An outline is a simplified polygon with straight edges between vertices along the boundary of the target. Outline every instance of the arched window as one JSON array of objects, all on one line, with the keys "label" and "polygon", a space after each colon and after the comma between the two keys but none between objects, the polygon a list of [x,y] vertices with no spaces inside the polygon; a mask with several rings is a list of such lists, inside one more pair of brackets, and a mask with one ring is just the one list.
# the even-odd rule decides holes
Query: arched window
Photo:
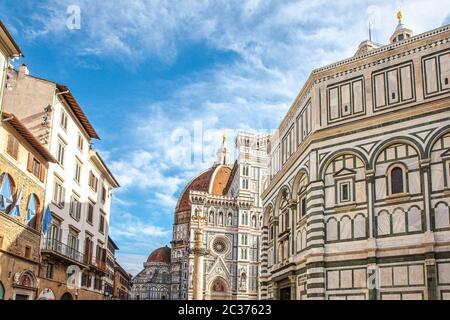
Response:
[{"label": "arched window", "polygon": [[210,224],[214,224],[214,213],[212,210],[209,214],[209,222]]},{"label": "arched window", "polygon": [[229,213],[228,214],[228,220],[227,218],[228,222],[228,225],[231,226],[233,225],[233,216],[231,212]]},{"label": "arched window", "polygon": [[365,216],[361,215],[357,215],[359,216],[356,216],[353,223],[354,227],[354,238],[357,239],[365,238],[366,236],[366,220]]},{"label": "arched window", "polygon": [[0,190],[0,210],[7,212],[12,204],[14,203],[13,192],[14,194],[13,188],[13,184],[9,175],[5,173],[1,175]]},{"label": "arched window", "polygon": [[219,212],[218,218],[218,222],[216,222],[220,225],[223,225],[223,213],[221,212]]},{"label": "arched window", "polygon": [[282,262],[284,260],[283,251],[283,246],[284,245],[280,244],[278,246],[278,262]]},{"label": "arched window", "polygon": [[435,230],[449,228],[450,226],[450,214],[449,216],[450,211],[449,208],[447,204],[443,202],[441,202],[436,206],[434,210],[435,220]]},{"label": "arched window", "polygon": [[296,240],[297,252],[301,251],[303,249],[302,246],[302,233],[299,231],[297,234]]},{"label": "arched window", "polygon": [[352,221],[348,216],[344,216],[340,221],[339,226],[340,238],[338,239],[343,240],[348,240],[352,238]]},{"label": "arched window", "polygon": [[246,289],[247,279],[246,273],[244,271],[241,275],[240,284],[240,289]]},{"label": "arched window", "polygon": [[387,211],[383,211],[379,213],[377,217],[377,235],[380,236],[386,235],[390,234],[390,216],[388,212]]},{"label": "arched window", "polygon": [[288,242],[287,240],[283,242],[283,260],[287,259],[290,255],[289,248],[289,240]]},{"label": "arched window", "polygon": [[270,230],[269,233],[269,240],[273,240],[274,238],[274,226],[272,225],[270,225],[269,230]]},{"label": "arched window", "polygon": [[334,241],[338,240],[338,223],[336,219],[332,218],[327,221],[326,230],[326,235],[327,241]]},{"label": "arched window", "polygon": [[252,218],[252,227],[255,228],[257,227],[257,220],[256,216],[253,215]]},{"label": "arched window", "polygon": [[391,182],[391,194],[398,194],[403,193],[405,192],[404,187],[404,174],[403,169],[399,167],[394,167],[396,168],[393,168],[390,174]]},{"label": "arched window", "polygon": [[37,198],[35,194],[31,194],[30,197],[27,210],[26,223],[29,226],[34,229],[36,228],[36,216],[38,208],[38,203]]},{"label": "arched window", "polygon": [[303,228],[302,233],[302,250],[306,248],[307,246],[307,232],[305,228]]}]

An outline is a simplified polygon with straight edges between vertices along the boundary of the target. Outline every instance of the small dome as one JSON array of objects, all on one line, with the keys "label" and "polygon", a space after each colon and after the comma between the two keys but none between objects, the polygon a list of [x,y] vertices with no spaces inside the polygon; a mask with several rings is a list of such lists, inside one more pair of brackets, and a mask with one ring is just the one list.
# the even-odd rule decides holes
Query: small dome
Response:
[{"label": "small dome", "polygon": [[171,250],[170,248],[166,246],[167,247],[162,247],[158,249],[157,249],[150,254],[147,260],[147,263],[165,263],[170,264],[171,260]]}]

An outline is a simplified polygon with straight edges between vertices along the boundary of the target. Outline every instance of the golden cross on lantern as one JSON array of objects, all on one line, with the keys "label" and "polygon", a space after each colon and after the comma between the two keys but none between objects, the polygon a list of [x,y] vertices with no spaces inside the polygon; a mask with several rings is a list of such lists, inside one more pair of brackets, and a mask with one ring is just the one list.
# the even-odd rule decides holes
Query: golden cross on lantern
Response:
[{"label": "golden cross on lantern", "polygon": [[397,14],[397,18],[400,24],[401,24],[403,17],[403,12],[400,10],[398,10]]},{"label": "golden cross on lantern", "polygon": [[223,134],[223,143],[225,144],[228,138],[225,132]]}]

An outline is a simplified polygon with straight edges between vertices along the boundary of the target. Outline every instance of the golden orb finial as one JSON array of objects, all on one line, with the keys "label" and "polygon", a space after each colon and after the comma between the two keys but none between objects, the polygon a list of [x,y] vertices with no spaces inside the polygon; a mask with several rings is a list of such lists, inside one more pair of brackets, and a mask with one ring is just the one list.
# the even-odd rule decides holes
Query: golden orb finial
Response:
[{"label": "golden orb finial", "polygon": [[223,135],[223,143],[225,143],[226,142],[228,138],[225,132]]},{"label": "golden orb finial", "polygon": [[400,10],[398,10],[397,14],[397,18],[400,24],[402,22],[403,16],[403,12]]}]

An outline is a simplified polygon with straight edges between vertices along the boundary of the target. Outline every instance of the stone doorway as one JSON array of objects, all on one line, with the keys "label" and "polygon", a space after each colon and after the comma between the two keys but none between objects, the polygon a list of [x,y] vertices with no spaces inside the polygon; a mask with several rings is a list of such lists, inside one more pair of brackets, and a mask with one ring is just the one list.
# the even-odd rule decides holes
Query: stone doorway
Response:
[{"label": "stone doorway", "polygon": [[291,288],[289,287],[284,287],[286,288],[281,288],[279,292],[280,293],[279,296],[280,300],[291,300]]}]

